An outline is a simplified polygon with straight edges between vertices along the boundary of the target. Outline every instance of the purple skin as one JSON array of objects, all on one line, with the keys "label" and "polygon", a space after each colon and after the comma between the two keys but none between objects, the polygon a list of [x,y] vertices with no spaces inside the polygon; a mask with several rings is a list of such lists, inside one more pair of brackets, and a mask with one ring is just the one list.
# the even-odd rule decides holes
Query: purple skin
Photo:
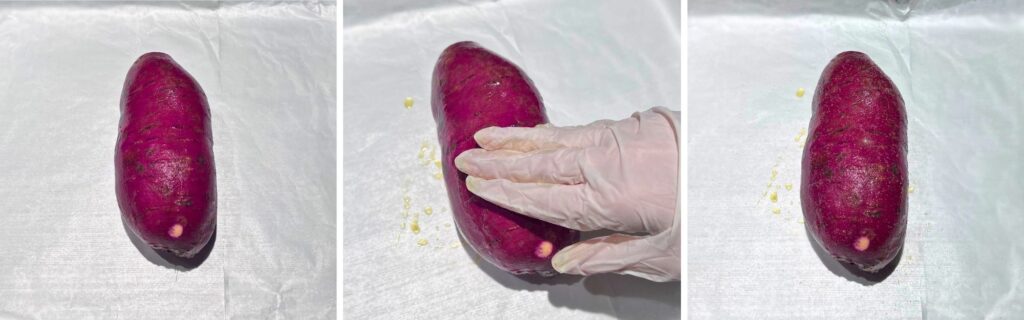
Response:
[{"label": "purple skin", "polygon": [[579,232],[532,218],[504,209],[470,193],[465,184],[466,175],[456,169],[453,159],[463,151],[479,147],[472,136],[479,130],[490,126],[509,127],[531,127],[548,122],[543,104],[530,79],[514,64],[472,42],[458,42],[445,49],[438,60],[433,74],[432,111],[437,125],[440,144],[442,148],[442,167],[455,221],[459,231],[474,250],[490,263],[512,274],[525,274],[536,273],[547,277],[558,273],[551,266],[550,258],[559,250],[579,240]]},{"label": "purple skin", "polygon": [[908,181],[906,119],[904,103],[898,90],[890,80],[867,55],[857,52],[844,52],[835,57],[823,71],[813,101],[813,114],[803,158],[801,197],[806,227],[817,243],[839,261],[853,264],[863,271],[877,272],[889,264],[897,255],[903,246],[907,221],[907,187]]},{"label": "purple skin", "polygon": [[179,257],[191,258],[208,243],[216,227],[216,186],[209,107],[204,93],[196,81],[168,55],[154,52],[143,55],[133,64],[127,75],[121,98],[121,116],[115,156],[116,195],[122,216],[133,233],[154,249],[170,252]]}]

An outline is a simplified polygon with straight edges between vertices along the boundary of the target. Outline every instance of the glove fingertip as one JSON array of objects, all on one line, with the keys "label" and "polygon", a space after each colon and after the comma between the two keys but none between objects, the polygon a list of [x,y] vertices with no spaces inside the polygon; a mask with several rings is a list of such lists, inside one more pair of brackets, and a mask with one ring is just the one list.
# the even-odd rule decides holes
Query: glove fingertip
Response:
[{"label": "glove fingertip", "polygon": [[456,168],[460,171],[465,173],[472,176],[475,172],[475,166],[470,165],[470,158],[475,156],[477,152],[476,150],[481,150],[479,149],[471,149],[463,152],[457,156],[454,160],[454,164]]},{"label": "glove fingertip", "polygon": [[492,126],[477,131],[473,136],[473,137],[477,144],[484,148],[490,150],[492,142],[496,139],[495,136],[497,130],[498,132],[501,128],[496,126]]},{"label": "glove fingertip", "polygon": [[553,268],[560,273],[567,274],[580,274],[578,269],[579,263],[578,259],[574,259],[573,252],[578,246],[574,244],[563,248],[560,250],[552,257],[551,262]]},{"label": "glove fingertip", "polygon": [[467,176],[465,180],[465,183],[467,188],[471,193],[479,195],[478,192],[480,187],[480,183],[485,180],[478,178],[474,176]]}]

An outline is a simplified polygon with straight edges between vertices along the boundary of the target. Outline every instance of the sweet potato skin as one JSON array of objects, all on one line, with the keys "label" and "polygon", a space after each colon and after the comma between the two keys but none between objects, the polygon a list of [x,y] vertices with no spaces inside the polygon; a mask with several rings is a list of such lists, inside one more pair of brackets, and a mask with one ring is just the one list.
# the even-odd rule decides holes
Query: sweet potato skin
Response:
[{"label": "sweet potato skin", "polygon": [[877,272],[889,264],[901,250],[904,242],[907,220],[907,186],[908,182],[906,116],[903,99],[894,84],[868,56],[859,52],[845,52],[836,56],[822,72],[813,101],[813,112],[802,162],[801,197],[806,227],[817,243],[839,261],[850,263],[867,272]]},{"label": "sweet potato skin", "polygon": [[169,56],[163,53],[152,52],[141,56],[130,68],[125,81],[120,102],[121,116],[115,154],[116,195],[122,216],[132,232],[154,249],[167,251],[184,258],[191,258],[208,243],[216,227],[216,185],[210,113],[205,94],[196,81]]},{"label": "sweet potato skin", "polygon": [[466,175],[455,168],[454,159],[463,151],[479,147],[472,136],[479,130],[490,126],[509,127],[531,127],[547,122],[544,106],[530,79],[514,64],[472,42],[458,42],[445,49],[436,63],[432,81],[432,112],[437,125],[442,154],[442,170],[447,188],[455,222],[460,233],[475,251],[492,264],[512,274],[526,274],[533,273],[549,276],[557,273],[551,266],[550,259],[558,250],[579,240],[579,232],[532,218],[504,209],[470,193],[465,184]]}]

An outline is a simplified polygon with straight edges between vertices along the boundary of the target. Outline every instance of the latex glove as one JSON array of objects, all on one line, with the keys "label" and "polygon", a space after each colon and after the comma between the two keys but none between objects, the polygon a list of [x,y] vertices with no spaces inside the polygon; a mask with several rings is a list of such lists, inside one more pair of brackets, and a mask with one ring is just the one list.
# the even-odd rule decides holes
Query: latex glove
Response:
[{"label": "latex glove", "polygon": [[[552,266],[561,273],[585,275],[611,272],[632,275],[655,281],[678,280],[680,276],[679,167],[679,114],[659,106],[619,121],[602,120],[584,126],[568,127],[539,126],[532,128],[513,127],[507,128],[489,127],[477,132],[473,137],[482,148],[467,150],[454,159],[457,168],[467,174],[466,184],[470,191],[480,197],[512,211],[566,227],[583,231],[609,229],[622,233],[586,240],[564,248],[552,258]],[[642,237],[623,233],[646,233]]]}]

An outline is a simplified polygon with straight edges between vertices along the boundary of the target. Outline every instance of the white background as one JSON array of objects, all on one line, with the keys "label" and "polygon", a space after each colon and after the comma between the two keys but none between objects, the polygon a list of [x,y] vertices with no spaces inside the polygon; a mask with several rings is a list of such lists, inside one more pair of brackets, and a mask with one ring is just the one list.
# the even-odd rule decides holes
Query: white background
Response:
[{"label": "white background", "polygon": [[[440,170],[429,162],[431,148],[439,159],[436,128],[430,110],[431,75],[437,58],[445,47],[457,41],[472,40],[516,63],[531,77],[544,100],[550,120],[554,125],[579,125],[602,119],[620,119],[657,105],[680,110],[680,45],[679,4],[675,1],[368,1],[345,1],[344,14],[344,201],[344,317],[356,319],[665,319],[679,318],[680,283],[655,283],[627,276],[609,275],[588,277],[562,276],[553,279],[517,278],[483,262],[467,247],[459,243],[444,185],[432,176]],[[412,220],[418,219],[419,234],[410,231]],[[409,110],[402,105],[407,96],[415,102]],[[419,159],[419,150],[426,144],[425,161]],[[409,198],[410,208],[404,217],[404,198]],[[430,206],[431,216],[423,211]]]},{"label": "white background", "polygon": [[[0,306],[0,319],[85,319],[333,318],[336,311],[336,191],[335,4],[147,3],[130,5],[115,3],[45,3],[35,4],[0,3],[0,169]],[[218,223],[216,240],[206,260],[191,270],[166,263],[144,247],[136,248],[122,224],[114,192],[114,151],[119,118],[119,98],[126,73],[136,58],[148,51],[165,51],[196,78],[207,94],[211,110],[218,189]]]},{"label": "white background", "polygon": [[[691,1],[689,27],[689,300],[690,316],[697,319],[766,318],[790,319],[805,318],[876,319],[889,318],[1018,319],[1024,316],[1024,221],[1024,167],[1020,164],[1024,146],[1024,79],[1024,3],[1009,1],[818,2],[798,1]],[[864,51],[892,78],[905,99],[908,117],[910,186],[908,232],[901,262],[882,282],[864,280],[815,252],[804,229],[799,199],[801,146],[799,133],[807,128],[815,87],[823,67],[838,53],[848,50]],[[778,192],[778,203],[770,201],[770,191]],[[795,95],[800,87],[807,91],[801,99]]]}]

